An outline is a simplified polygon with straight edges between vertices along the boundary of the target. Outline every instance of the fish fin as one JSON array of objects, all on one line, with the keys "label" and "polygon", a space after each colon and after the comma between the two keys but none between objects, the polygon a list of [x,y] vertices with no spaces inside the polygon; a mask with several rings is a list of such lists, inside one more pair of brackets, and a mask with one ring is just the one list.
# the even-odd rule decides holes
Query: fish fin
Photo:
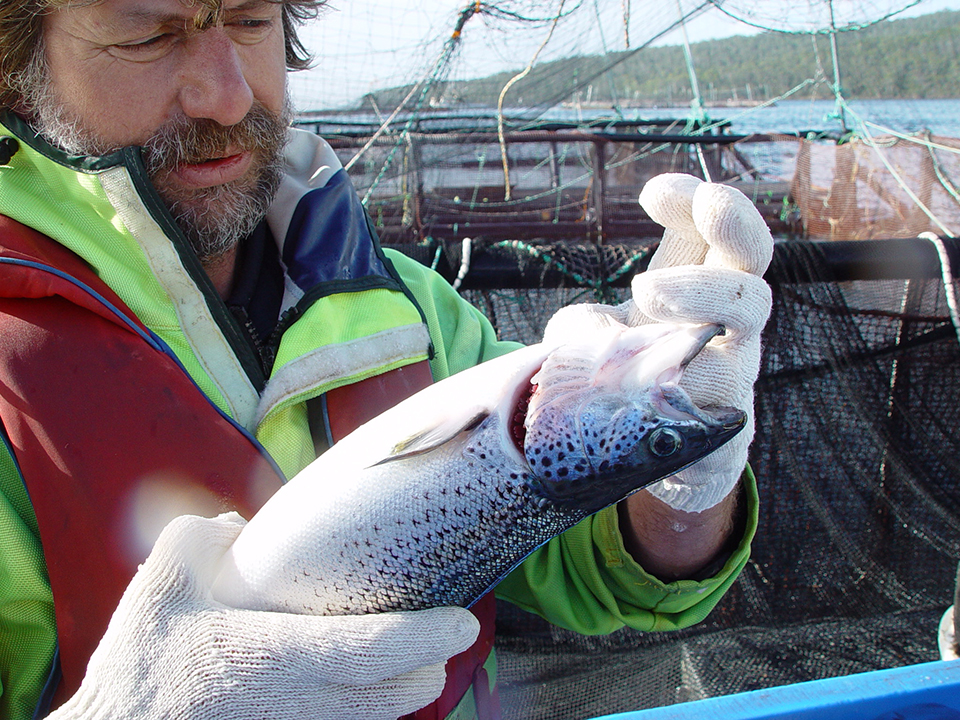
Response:
[{"label": "fish fin", "polygon": [[399,442],[393,447],[388,455],[374,464],[374,466],[426,453],[442,445],[462,433],[471,431],[481,424],[490,414],[489,409],[481,408],[472,413],[458,415],[466,420],[460,422],[445,422],[414,435]]}]

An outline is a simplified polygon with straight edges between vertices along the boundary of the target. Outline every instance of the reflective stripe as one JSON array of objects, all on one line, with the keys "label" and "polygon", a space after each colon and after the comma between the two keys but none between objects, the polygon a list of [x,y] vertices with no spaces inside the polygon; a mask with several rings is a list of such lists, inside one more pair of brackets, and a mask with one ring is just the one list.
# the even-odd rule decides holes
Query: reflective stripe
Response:
[{"label": "reflective stripe", "polygon": [[126,228],[139,242],[152,274],[163,288],[169,298],[176,298],[173,308],[184,336],[197,361],[223,397],[232,415],[246,428],[252,430],[258,401],[258,393],[218,323],[211,313],[206,296],[187,271],[172,244],[144,207],[125,167],[117,167],[100,174],[99,179],[107,196]]},{"label": "reflective stripe", "polygon": [[425,326],[418,322],[416,324],[389,328],[372,335],[366,335],[346,342],[322,346],[298,356],[278,369],[265,387],[256,416],[256,424],[260,425],[268,414],[284,404],[295,401],[305,396],[315,396],[331,388],[370,377],[394,366],[426,359],[429,336]]}]

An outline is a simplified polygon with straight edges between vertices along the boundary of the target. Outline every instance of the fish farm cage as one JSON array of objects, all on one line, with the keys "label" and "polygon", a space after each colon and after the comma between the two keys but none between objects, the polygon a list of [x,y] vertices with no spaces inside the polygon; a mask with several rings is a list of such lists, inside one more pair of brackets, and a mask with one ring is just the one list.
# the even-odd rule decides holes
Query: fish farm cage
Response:
[{"label": "fish farm cage", "polygon": [[400,131],[385,131],[382,126],[357,120],[352,113],[329,112],[300,115],[298,125],[321,135],[333,147],[354,181],[383,244],[437,245],[468,241],[486,245],[533,241],[595,245],[632,243],[659,235],[659,229],[641,209],[636,198],[648,179],[664,172],[680,172],[736,187],[749,197],[775,236],[835,240],[908,238],[960,225],[960,140],[924,132],[845,138],[813,131],[735,134],[728,122],[679,120],[608,120],[592,124],[539,121],[534,123],[488,115],[429,113],[397,118]]},{"label": "fish farm cage", "polygon": [[653,235],[657,229],[636,203],[638,192],[649,178],[664,172],[689,172],[737,186],[751,197],[775,233],[800,233],[797,210],[786,203],[789,182],[762,179],[751,156],[757,149],[768,154],[777,146],[782,154],[795,154],[799,135],[735,135],[722,121],[700,129],[680,120],[607,121],[595,126],[563,122],[509,123],[498,129],[496,117],[436,113],[397,119],[404,131],[377,133],[377,125],[349,120],[351,116],[328,113],[301,116],[297,124],[324,137],[336,150],[360,192],[382,242],[389,244],[456,242],[469,238],[487,243],[531,239],[603,244]]},{"label": "fish farm cage", "polygon": [[[442,121],[409,128],[401,137],[378,136],[365,128],[315,125],[347,164],[385,246],[397,249],[436,269],[490,318],[501,338],[536,343],[549,316],[568,303],[626,301],[632,276],[645,269],[661,233],[635,202],[644,181],[661,172],[688,172],[736,186],[752,198],[777,239],[773,262],[765,277],[774,290],[773,312],[765,330],[763,363],[756,389],[756,432],[750,455],[761,495],[760,523],[749,564],[710,616],[696,627],[674,632],[642,633],[626,629],[600,637],[570,633],[503,602],[498,608],[499,685],[505,720],[543,720],[593,718],[802,683],[912,667],[938,660],[937,627],[953,599],[960,551],[960,323],[957,304],[960,241],[941,231],[945,222],[959,228],[960,205],[948,177],[960,177],[956,152],[885,138],[885,162],[901,169],[897,175],[878,171],[875,141],[838,144],[804,136],[738,136],[721,129],[692,139],[667,123],[596,128],[540,127],[530,132],[501,132],[476,122],[466,136]],[[764,182],[753,161],[773,144],[796,165],[791,178]],[[366,160],[350,164],[360,147]],[[939,138],[945,149],[957,142]],[[931,212],[916,212],[917,201]]]}]

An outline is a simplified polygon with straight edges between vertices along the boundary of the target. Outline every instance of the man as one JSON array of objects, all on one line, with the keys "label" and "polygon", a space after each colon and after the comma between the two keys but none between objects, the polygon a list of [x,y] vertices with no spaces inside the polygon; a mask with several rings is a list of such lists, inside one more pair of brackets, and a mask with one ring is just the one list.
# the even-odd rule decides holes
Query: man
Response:
[{"label": "man", "polygon": [[[318,137],[290,130],[284,75],[307,62],[294,30],[323,0],[5,0],[0,11],[2,124],[0,178],[0,431],[0,716],[73,718],[254,717],[393,718],[441,698],[420,717],[443,717],[452,712],[495,717],[490,597],[472,614],[457,607],[342,619],[239,611],[215,603],[208,594],[217,561],[244,525],[236,510],[248,518],[276,488],[353,427],[429,382],[512,349],[438,277],[410,260],[381,251],[335,154]],[[744,467],[751,428],[744,437],[658,487],[594,516],[534,554],[497,589],[499,595],[566,627],[595,634],[629,626],[649,630],[686,626],[705,618],[746,562],[756,517],[755,484]],[[769,234],[749,201],[728,189],[673,175],[649,184],[642,199],[649,213],[669,228],[650,272],[635,282],[635,301],[619,308],[584,307],[632,323],[677,319],[722,322],[728,330],[690,368],[685,382],[697,401],[749,408],[770,292],[760,278],[772,251]]]}]

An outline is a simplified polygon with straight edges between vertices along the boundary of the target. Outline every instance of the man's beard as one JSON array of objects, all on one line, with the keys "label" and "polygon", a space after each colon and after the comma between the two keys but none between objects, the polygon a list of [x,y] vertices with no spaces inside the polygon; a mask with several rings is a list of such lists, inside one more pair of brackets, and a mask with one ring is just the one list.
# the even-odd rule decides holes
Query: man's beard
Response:
[{"label": "man's beard", "polygon": [[[264,216],[277,191],[282,174],[284,145],[292,114],[288,97],[280,114],[273,113],[256,101],[245,118],[233,126],[224,126],[212,120],[180,116],[162,126],[143,144],[142,153],[146,169],[154,186],[201,261],[205,263],[220,257],[253,231]],[[50,88],[42,51],[38,49],[31,67],[21,76],[21,91],[36,131],[49,142],[70,154],[83,155],[107,155],[121,148],[102,142],[60,103]],[[221,157],[228,147],[231,152],[250,152],[254,158],[247,176],[229,183],[200,189],[183,189],[171,182],[171,176],[176,167]]]},{"label": "man's beard", "polygon": [[[204,262],[218,257],[229,250],[241,239],[251,234],[265,215],[275,195],[282,176],[284,144],[291,114],[287,102],[281,115],[273,114],[257,101],[242,121],[232,126],[223,126],[213,120],[188,118],[181,116],[160,128],[143,146],[143,156],[148,175],[200,259]],[[248,176],[229,183],[198,189],[183,189],[170,182],[170,175],[181,165],[199,163],[222,156],[229,147],[231,152],[244,151],[253,153],[253,162]]]}]

